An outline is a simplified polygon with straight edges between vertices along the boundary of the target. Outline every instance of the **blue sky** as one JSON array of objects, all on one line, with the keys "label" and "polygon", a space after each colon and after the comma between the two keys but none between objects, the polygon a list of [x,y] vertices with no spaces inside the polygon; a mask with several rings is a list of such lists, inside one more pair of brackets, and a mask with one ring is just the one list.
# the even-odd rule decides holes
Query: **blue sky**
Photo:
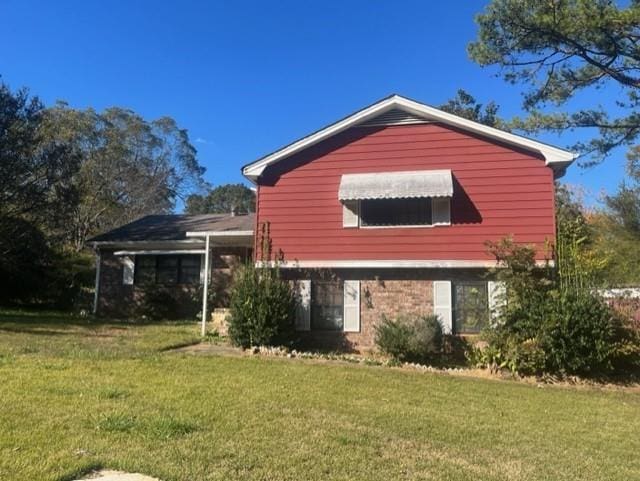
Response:
[{"label": "blue sky", "polygon": [[[496,69],[482,69],[467,58],[466,45],[475,38],[474,15],[483,9],[485,1],[461,1],[449,2],[360,0],[311,2],[291,1],[266,2],[250,1],[64,1],[3,0],[0,4],[0,76],[13,88],[27,86],[49,105],[60,98],[79,108],[91,106],[99,110],[113,105],[131,108],[148,119],[169,115],[188,130],[202,164],[207,168],[206,179],[213,184],[242,181],[240,166],[393,92],[436,106],[454,95],[462,87],[482,101],[496,100],[505,118],[520,113],[520,89],[495,77]],[[614,191],[623,176],[624,152],[618,152],[601,166],[585,170],[574,165],[563,180],[586,187],[591,203],[603,189]],[[537,137],[563,147],[572,143],[577,136],[569,134],[560,138],[549,135]],[[581,101],[601,101],[614,92],[601,92],[596,100],[591,94]]]}]

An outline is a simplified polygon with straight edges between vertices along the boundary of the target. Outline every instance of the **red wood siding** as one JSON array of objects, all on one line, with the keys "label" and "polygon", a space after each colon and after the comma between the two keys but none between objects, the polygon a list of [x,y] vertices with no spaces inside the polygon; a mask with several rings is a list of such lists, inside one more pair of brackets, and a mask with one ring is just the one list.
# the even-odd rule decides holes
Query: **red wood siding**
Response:
[{"label": "red wood siding", "polygon": [[[539,259],[545,258],[542,251],[545,241],[554,237],[554,198],[553,173],[541,157],[437,124],[422,124],[376,128],[354,128],[269,167],[259,181],[258,198],[258,222],[269,222],[274,252],[282,251],[286,260],[488,260],[484,242],[511,235],[519,242],[540,245]],[[337,198],[341,174],[352,173],[381,172],[432,169],[451,169],[454,177],[454,194],[451,207],[451,226],[416,228],[355,229],[342,227],[342,205]]]}]

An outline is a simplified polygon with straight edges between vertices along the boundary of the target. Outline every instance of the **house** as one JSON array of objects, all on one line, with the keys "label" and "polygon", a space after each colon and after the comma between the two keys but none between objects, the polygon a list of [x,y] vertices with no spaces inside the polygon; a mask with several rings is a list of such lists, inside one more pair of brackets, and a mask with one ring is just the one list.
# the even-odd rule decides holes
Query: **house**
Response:
[{"label": "house", "polygon": [[478,333],[487,323],[501,286],[489,276],[497,262],[488,254],[485,242],[512,236],[517,242],[537,246],[537,261],[546,262],[547,244],[555,239],[554,180],[562,176],[576,156],[571,152],[467,120],[395,94],[242,167],[243,174],[257,187],[256,215],[148,216],[90,240],[98,255],[95,306],[97,314],[127,315],[135,311],[149,284],[174,299],[187,316],[203,311],[203,332],[212,308],[224,305],[224,294],[211,297],[210,292],[223,293],[228,284],[231,270],[239,261],[252,259],[261,264],[278,264],[284,276],[295,284],[299,301],[295,324],[302,338],[310,343],[360,350],[373,347],[376,326],[384,317],[438,315],[446,332],[463,335]]},{"label": "house", "polygon": [[[138,305],[143,301],[146,289],[154,288],[174,304],[177,316],[193,316],[201,310],[202,286],[206,277],[208,292],[216,294],[210,309],[216,307],[215,301],[224,297],[224,292],[229,283],[231,269],[240,262],[249,261],[253,258],[254,228],[255,218],[254,214],[244,215],[211,214],[207,215],[150,215],[88,240],[97,254],[96,282],[94,309],[95,314],[120,317],[134,314]],[[205,276],[205,266],[209,266],[209,276]]]},{"label": "house", "polygon": [[[467,120],[394,94],[249,164],[241,171],[257,188],[256,226],[267,226],[272,253],[277,254],[283,274],[296,283],[300,302],[295,326],[308,341],[365,349],[374,345],[375,325],[385,317],[438,314],[446,331],[455,334],[475,334],[489,321],[490,309],[501,287],[487,276],[495,261],[487,252],[485,242],[511,236],[518,242],[537,246],[537,261],[545,262],[545,244],[555,239],[554,180],[562,176],[576,156],[571,152]],[[261,249],[262,240],[255,241],[257,262],[276,262]]]}]

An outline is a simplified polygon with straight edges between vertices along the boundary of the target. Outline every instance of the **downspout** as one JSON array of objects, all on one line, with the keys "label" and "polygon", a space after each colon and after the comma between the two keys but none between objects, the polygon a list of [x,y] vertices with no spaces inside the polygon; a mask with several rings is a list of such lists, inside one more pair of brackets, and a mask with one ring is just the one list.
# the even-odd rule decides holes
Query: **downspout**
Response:
[{"label": "downspout", "polygon": [[101,253],[98,247],[95,249],[96,255],[96,272],[94,293],[93,314],[96,315],[98,310],[99,295],[100,287],[101,260]]}]

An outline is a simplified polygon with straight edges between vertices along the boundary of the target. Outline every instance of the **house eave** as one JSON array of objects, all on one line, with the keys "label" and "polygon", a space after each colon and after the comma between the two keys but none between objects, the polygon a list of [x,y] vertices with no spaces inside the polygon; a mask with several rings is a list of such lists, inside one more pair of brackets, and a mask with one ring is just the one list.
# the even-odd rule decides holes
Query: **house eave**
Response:
[{"label": "house eave", "polygon": [[[494,260],[429,260],[418,259],[414,260],[314,260],[274,261],[256,261],[256,267],[277,267],[285,269],[375,269],[379,268],[424,269],[461,269],[478,268],[485,269],[498,268],[501,266]],[[540,260],[535,263],[540,267],[551,266],[555,265],[552,260]]]}]

